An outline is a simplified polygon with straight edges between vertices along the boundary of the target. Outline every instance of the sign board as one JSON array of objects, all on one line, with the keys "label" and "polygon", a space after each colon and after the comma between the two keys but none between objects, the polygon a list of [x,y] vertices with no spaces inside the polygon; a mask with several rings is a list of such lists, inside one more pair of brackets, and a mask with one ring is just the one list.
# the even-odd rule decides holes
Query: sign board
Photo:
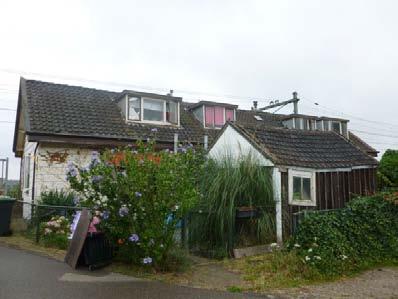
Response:
[{"label": "sign board", "polygon": [[81,212],[70,242],[65,258],[65,262],[69,265],[74,269],[76,269],[77,263],[84,244],[86,238],[91,216],[88,210],[84,208]]}]

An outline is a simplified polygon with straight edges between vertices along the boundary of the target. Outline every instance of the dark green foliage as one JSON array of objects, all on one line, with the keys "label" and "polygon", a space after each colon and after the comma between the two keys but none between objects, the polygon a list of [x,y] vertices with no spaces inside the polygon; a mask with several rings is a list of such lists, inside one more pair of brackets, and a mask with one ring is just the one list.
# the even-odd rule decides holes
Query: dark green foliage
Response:
[{"label": "dark green foliage", "polygon": [[19,182],[18,184],[13,185],[8,187],[6,195],[17,200],[21,200],[21,190]]},{"label": "dark green foliage", "polygon": [[380,159],[379,169],[378,169],[380,173],[378,176],[379,180],[379,185],[381,185],[381,187],[398,187],[398,150],[394,150],[388,149],[383,155],[381,161]]},{"label": "dark green foliage", "polygon": [[313,212],[307,215],[300,225],[295,235],[289,243],[289,248],[296,250],[306,263],[315,267],[322,273],[330,275],[340,275],[351,271],[355,271],[387,261],[398,261],[398,207],[393,200],[388,200],[394,195],[386,195],[381,194],[370,197],[361,197],[353,200],[343,209],[325,212]]},{"label": "dark green foliage", "polygon": [[[274,208],[271,169],[263,167],[251,156],[246,156],[236,162],[228,157],[218,162],[211,159],[207,162],[201,184],[201,199],[194,213],[191,214],[190,229],[190,240],[193,247],[211,257],[221,258],[230,254],[234,246],[240,243],[254,242],[258,243],[273,240],[275,231],[274,218]],[[248,219],[237,225],[236,220],[237,207],[256,207],[259,212],[259,218]],[[242,234],[237,233],[238,228]]]},{"label": "dark green foliage", "polygon": [[42,192],[40,197],[39,204],[45,205],[60,206],[75,206],[74,200],[74,194],[70,192],[66,192],[62,190],[61,191],[55,190],[49,190],[51,191]]}]

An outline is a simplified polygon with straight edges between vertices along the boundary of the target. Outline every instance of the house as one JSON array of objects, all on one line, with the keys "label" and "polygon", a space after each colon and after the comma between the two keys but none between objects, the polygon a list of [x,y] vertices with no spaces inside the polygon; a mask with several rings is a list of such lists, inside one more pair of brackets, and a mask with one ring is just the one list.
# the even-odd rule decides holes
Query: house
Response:
[{"label": "house", "polygon": [[[237,156],[251,152],[258,156],[264,166],[273,168],[275,195],[280,226],[282,221],[282,207],[291,214],[302,209],[326,209],[340,207],[354,195],[375,192],[375,169],[378,162],[372,157],[378,153],[358,137],[349,132],[348,120],[295,114],[287,115],[268,113],[256,110],[240,110],[236,105],[207,101],[188,104],[171,92],[165,95],[127,90],[116,92],[25,79],[21,78],[20,83],[13,148],[16,157],[21,157],[21,184],[23,200],[29,203],[37,202],[42,191],[68,188],[65,172],[68,161],[73,161],[83,166],[88,164],[92,151],[122,145],[133,144],[138,140],[156,137],[158,149],[174,149],[178,143],[192,143],[209,148],[209,156],[220,157],[228,151]],[[30,217],[30,210],[25,204],[24,217]]]}]

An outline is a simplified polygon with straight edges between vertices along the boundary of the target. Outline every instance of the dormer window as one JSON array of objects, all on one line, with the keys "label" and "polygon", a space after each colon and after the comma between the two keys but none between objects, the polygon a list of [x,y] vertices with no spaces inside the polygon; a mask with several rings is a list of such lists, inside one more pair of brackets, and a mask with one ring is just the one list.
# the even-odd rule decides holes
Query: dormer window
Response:
[{"label": "dormer window", "polygon": [[179,103],[171,100],[162,99],[158,99],[143,97],[136,97],[132,96],[128,98],[128,120],[145,122],[149,123],[166,124],[173,124],[178,125],[179,121],[178,113],[179,109]]},{"label": "dormer window", "polygon": [[234,110],[219,106],[204,106],[205,112],[205,127],[210,128],[220,128],[224,125],[226,121],[234,121]]}]

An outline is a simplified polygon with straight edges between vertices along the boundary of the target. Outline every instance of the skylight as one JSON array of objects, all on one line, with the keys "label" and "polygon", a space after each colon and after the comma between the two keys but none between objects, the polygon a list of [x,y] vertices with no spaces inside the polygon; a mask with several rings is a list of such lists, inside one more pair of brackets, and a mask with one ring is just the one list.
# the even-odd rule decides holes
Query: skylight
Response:
[{"label": "skylight", "polygon": [[261,116],[257,115],[254,115],[254,118],[259,121],[262,121],[263,120]]}]

